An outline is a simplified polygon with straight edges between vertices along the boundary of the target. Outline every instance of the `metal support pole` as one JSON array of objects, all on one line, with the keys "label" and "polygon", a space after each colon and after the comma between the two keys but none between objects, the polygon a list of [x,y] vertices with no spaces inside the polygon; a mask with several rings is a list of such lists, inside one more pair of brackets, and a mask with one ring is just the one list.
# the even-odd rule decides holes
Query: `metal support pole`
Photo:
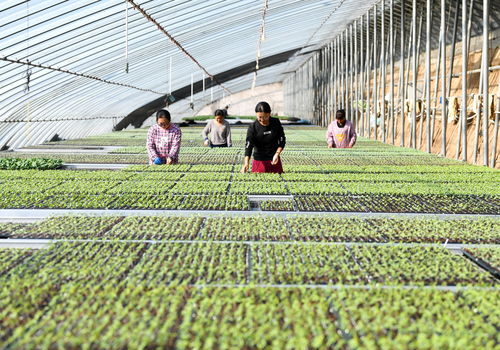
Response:
[{"label": "metal support pole", "polygon": [[348,75],[348,61],[349,57],[348,38],[348,29],[346,28],[344,32],[344,46],[343,51],[344,55],[343,59],[344,65],[344,108],[346,111],[346,113],[349,113],[348,104],[348,88],[349,84]]},{"label": "metal support pole", "polygon": [[[481,121],[481,117],[483,109],[479,108],[477,115],[476,113],[475,130],[474,147],[473,156],[473,160],[474,164],[477,164],[478,147],[479,143],[479,133]],[[478,96],[482,98],[483,88],[483,72],[483,61],[481,61],[481,69],[479,87]]]},{"label": "metal support pole", "polygon": [[437,108],[438,95],[439,87],[440,72],[441,64],[441,52],[442,54],[441,46],[442,38],[440,33],[439,44],[436,72],[435,77],[435,85],[434,92],[433,107],[431,113],[432,120],[431,121],[431,141],[433,144],[434,140],[435,120],[436,120]]},{"label": "metal support pole", "polygon": [[352,38],[351,34],[352,28],[350,24],[346,29],[346,48],[347,78],[346,82],[347,92],[347,108],[346,113],[348,114],[348,118],[352,121]]},{"label": "metal support pole", "polygon": [[389,47],[390,71],[390,101],[389,116],[391,123],[391,144],[394,145],[395,143],[395,128],[394,105],[394,57],[393,59],[394,53],[394,44],[393,21],[393,0],[390,0],[390,17],[389,40],[390,40]]},{"label": "metal support pole", "polygon": [[362,102],[361,109],[360,107],[361,113],[360,117],[361,119],[359,125],[361,135],[365,137],[365,114],[366,112],[364,107],[365,103],[365,69],[363,57],[364,47],[364,42],[365,42],[363,34],[363,15],[358,23],[360,24],[359,29],[359,40],[360,44],[359,57],[360,64],[359,68],[360,72],[360,86],[361,96],[360,98]]},{"label": "metal support pole", "polygon": [[453,70],[455,54],[456,40],[458,25],[458,18],[460,2],[458,0],[456,3],[454,20],[453,27],[453,37],[451,51],[450,69],[448,79],[448,87],[447,91],[450,92],[451,90],[451,83],[453,74]]},{"label": "metal support pole", "polygon": [[412,79],[412,89],[413,91],[411,116],[412,120],[411,127],[411,147],[416,148],[416,105],[417,83],[417,50],[416,52],[417,47],[416,42],[417,44],[416,36],[417,38],[416,21],[416,0],[413,0],[412,7],[412,72],[413,70]]},{"label": "metal support pole", "polygon": [[343,107],[342,86],[342,47],[341,43],[342,33],[340,33],[337,37],[337,62],[338,80],[337,85],[338,83],[338,109],[342,109]]},{"label": "metal support pole", "polygon": [[400,97],[401,129],[401,137],[400,146],[405,147],[405,115],[404,111],[405,107],[405,89],[404,78],[405,62],[404,49],[405,41],[404,43],[405,35],[405,18],[404,14],[405,10],[405,0],[401,0],[401,12],[400,16],[401,20],[400,27],[400,32],[401,36],[400,43],[400,92],[401,90]]},{"label": "metal support pole", "polygon": [[469,10],[469,15],[467,29],[467,33],[469,33],[468,39],[467,42],[467,52],[471,51],[470,50],[470,43],[471,35],[470,37],[472,22],[472,16],[474,5],[475,0],[471,0]]},{"label": "metal support pole", "polygon": [[322,80],[322,105],[323,105],[322,109],[321,126],[324,126],[328,113],[328,78],[327,76],[328,72],[327,68],[328,52],[328,48],[326,45],[322,50],[323,57],[322,64],[321,78]]},{"label": "metal support pole", "polygon": [[354,88],[353,84],[354,78],[354,53],[353,32],[353,26],[352,23],[349,27],[349,44],[350,50],[349,57],[350,55],[349,64],[350,70],[349,68],[350,75],[349,73],[350,80],[349,82],[350,86],[349,91],[350,89],[349,109],[350,113],[350,119],[353,120],[354,118]]},{"label": "metal support pole", "polygon": [[378,141],[377,126],[378,105],[377,82],[377,71],[378,73],[377,64],[377,44],[378,46],[377,37],[377,6],[375,3],[374,8],[374,17],[373,30],[374,34],[373,57],[373,63],[374,67],[373,72],[373,89],[374,111],[374,139]]},{"label": "metal support pole", "polygon": [[[426,101],[426,125],[427,135],[426,150],[429,154],[431,151],[431,140],[430,127],[431,105],[430,79],[431,67],[430,69],[431,61],[431,42],[430,38],[431,32],[431,0],[427,0],[426,7],[426,75],[425,79]],[[464,0],[462,1],[468,1]]]},{"label": "metal support pole", "polygon": [[329,70],[330,74],[329,81],[329,113],[327,123],[328,125],[332,116],[334,112],[334,83],[333,75],[334,77],[333,62],[334,58],[333,53],[333,42],[330,42],[328,48],[329,46]]},{"label": "metal support pole", "polygon": [[333,61],[334,67],[334,115],[338,109],[338,35],[334,40],[333,52],[334,62]]},{"label": "metal support pole", "polygon": [[488,166],[489,164],[488,159],[489,133],[488,135],[489,119],[489,48],[489,0],[483,0],[483,34],[482,57],[483,81],[483,151],[483,165]]},{"label": "metal support pole", "polygon": [[468,54],[469,54],[468,47],[468,41],[467,16],[467,0],[462,0],[462,77],[462,91],[461,112],[460,116],[461,128],[461,141],[459,136],[457,140],[457,158],[460,153],[460,143],[462,143],[462,161],[467,161],[467,92],[467,76]]},{"label": "metal support pole", "polygon": [[370,114],[370,79],[371,61],[371,57],[370,32],[369,23],[370,19],[370,15],[369,11],[367,12],[366,31],[367,48],[366,51],[366,102],[367,100],[366,109],[366,121],[365,119],[366,125],[365,127],[367,131],[368,138],[371,138]]},{"label": "metal support pole", "polygon": [[355,114],[354,119],[354,125],[355,129],[357,129],[359,124],[359,100],[358,69],[358,28],[357,30],[358,24],[356,19],[354,22],[354,76],[355,80],[354,84],[355,98],[354,110]]},{"label": "metal support pole", "polygon": [[442,37],[441,46],[441,55],[442,75],[442,79],[441,86],[442,84],[441,95],[441,99],[442,107],[441,105],[442,129],[442,139],[441,152],[442,156],[446,156],[446,141],[447,116],[446,95],[447,97],[446,86],[446,43],[445,20],[446,22],[445,10],[446,0],[441,0],[441,39]]},{"label": "metal support pole", "polygon": [[[424,15],[423,17],[423,12],[422,10],[419,17],[419,21],[417,37],[417,46],[416,53],[417,51],[416,66],[416,72],[418,73],[420,70],[420,59],[421,49],[422,27],[423,21]],[[419,128],[419,133],[417,133],[421,136],[418,138],[418,142],[416,143],[415,147],[419,149],[422,144],[423,132],[423,114],[421,110]],[[421,93],[421,99],[422,101],[425,97],[425,90]],[[426,77],[425,74],[425,70],[424,72],[424,82]],[[425,89],[425,85],[424,84],[424,89]],[[415,85],[418,87],[416,83]]]},{"label": "metal support pole", "polygon": [[319,121],[318,125],[322,125],[322,123],[325,113],[325,92],[324,88],[325,84],[324,75],[325,71],[324,70],[325,56],[323,48],[319,53],[318,71],[319,89],[318,93],[319,101],[319,109],[320,113],[319,117]]},{"label": "metal support pole", "polygon": [[[408,99],[410,79],[411,66],[411,62],[412,54],[411,56],[413,42],[412,43],[413,35],[413,23],[410,23],[410,30],[408,36],[408,44],[407,55],[406,68],[407,66],[405,81],[404,80],[405,86],[405,100]],[[410,145],[411,143],[411,129],[410,131]],[[411,118],[411,114],[407,117]]]},{"label": "metal support pole", "polygon": [[381,5],[381,63],[382,61],[381,68],[381,84],[382,90],[381,119],[381,126],[382,140],[385,144],[386,140],[385,121],[385,99],[386,77],[386,70],[385,47],[385,0],[381,0]]},{"label": "metal support pole", "polygon": [[342,100],[341,95],[341,73],[340,69],[341,65],[340,60],[340,50],[341,52],[340,43],[340,36],[339,34],[336,38],[336,68],[337,72],[336,76],[337,94],[337,110],[341,109]]},{"label": "metal support pole", "polygon": [[[498,135],[499,124],[500,106],[500,97],[497,97],[497,106],[495,116],[494,124],[493,137],[491,153],[490,162],[490,167],[494,168],[496,164],[496,150]],[[498,90],[496,91],[500,91],[500,82],[499,80]]]},{"label": "metal support pole", "polygon": [[341,96],[341,108],[345,110],[345,95],[344,84],[345,62],[344,55],[343,32],[341,32],[340,35],[340,76]]}]

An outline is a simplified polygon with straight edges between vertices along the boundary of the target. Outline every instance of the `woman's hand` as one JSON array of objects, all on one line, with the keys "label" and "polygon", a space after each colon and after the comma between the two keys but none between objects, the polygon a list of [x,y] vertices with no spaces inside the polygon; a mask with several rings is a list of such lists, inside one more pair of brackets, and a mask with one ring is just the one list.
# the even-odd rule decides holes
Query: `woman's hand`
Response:
[{"label": "woman's hand", "polygon": [[272,166],[273,165],[279,164],[278,163],[280,159],[280,155],[279,153],[275,153],[271,162]]},{"label": "woman's hand", "polygon": [[209,146],[209,140],[207,139],[205,139],[204,144],[204,146]]},{"label": "woman's hand", "polygon": [[173,163],[173,162],[172,158],[168,157],[166,160],[166,164],[169,165]]},{"label": "woman's hand", "polygon": [[249,156],[245,156],[244,160],[244,164],[240,171],[240,173],[244,173],[248,172],[250,163],[250,158]]}]

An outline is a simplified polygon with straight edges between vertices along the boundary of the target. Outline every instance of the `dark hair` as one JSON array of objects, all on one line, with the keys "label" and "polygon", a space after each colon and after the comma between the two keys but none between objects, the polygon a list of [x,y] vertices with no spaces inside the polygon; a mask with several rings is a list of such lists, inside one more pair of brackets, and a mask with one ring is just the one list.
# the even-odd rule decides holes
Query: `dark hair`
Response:
[{"label": "dark hair", "polygon": [[221,116],[225,118],[226,116],[226,115],[225,111],[221,109],[217,109],[216,111],[215,109],[214,116]]},{"label": "dark hair", "polygon": [[171,119],[171,117],[169,112],[167,110],[163,109],[158,111],[157,110],[156,117],[156,121],[158,121],[158,119],[163,118],[167,119],[170,123]]},{"label": "dark hair", "polygon": [[339,109],[338,111],[337,109],[336,115],[336,119],[344,119],[346,118],[346,114],[344,109]]},{"label": "dark hair", "polygon": [[262,112],[260,113],[271,113],[271,109],[270,105],[266,102],[260,102],[256,105],[255,110],[256,113]]}]

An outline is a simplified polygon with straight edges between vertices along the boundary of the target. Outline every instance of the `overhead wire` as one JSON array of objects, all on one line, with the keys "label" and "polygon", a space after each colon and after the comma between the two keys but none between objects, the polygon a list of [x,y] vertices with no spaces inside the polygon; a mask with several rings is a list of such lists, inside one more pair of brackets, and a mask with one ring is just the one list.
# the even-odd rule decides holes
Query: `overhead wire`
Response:
[{"label": "overhead wire", "polygon": [[82,77],[98,81],[109,84],[130,88],[145,92],[149,92],[161,95],[166,95],[166,93],[153,90],[149,89],[140,88],[129,84],[122,83],[100,78],[92,75],[72,71],[62,68],[54,67],[38,63],[35,63],[28,60],[24,60],[6,57],[0,57],[0,61],[2,61],[24,65],[29,67],[33,67],[45,69],[64,73],[80,77]]},{"label": "overhead wire", "polygon": [[253,77],[252,86],[252,91],[253,91],[256,85],[257,76],[257,72],[259,69],[259,62],[261,55],[261,47],[262,43],[265,39],[265,20],[269,5],[268,0],[264,0],[264,4],[261,13],[262,11],[262,16],[261,25],[259,30],[259,34],[256,53],[256,58],[255,63],[256,61],[255,69]]},{"label": "overhead wire", "polygon": [[212,80],[224,90],[231,94],[233,93],[228,89],[221,83],[215,78],[215,76],[208,72],[206,68],[199,63],[171,34],[142,8],[132,0],[126,0],[139,12],[149,21],[153,23],[158,29],[168,37],[170,41],[180,49],[182,53],[183,53],[197,65],[200,69],[206,73],[208,77]]}]

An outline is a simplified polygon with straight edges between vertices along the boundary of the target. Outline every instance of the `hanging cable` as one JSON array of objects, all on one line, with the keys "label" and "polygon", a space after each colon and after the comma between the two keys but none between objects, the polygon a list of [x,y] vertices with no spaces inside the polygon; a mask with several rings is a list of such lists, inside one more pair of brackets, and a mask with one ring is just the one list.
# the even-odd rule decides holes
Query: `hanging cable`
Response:
[{"label": "hanging cable", "polygon": [[[26,57],[29,58],[29,27],[30,29],[29,20],[29,1],[27,1],[26,4],[26,53]],[[25,75],[26,83],[24,89],[23,88],[24,93],[28,93],[30,89],[30,83],[32,71],[30,67],[28,66],[26,70]],[[27,59],[27,62],[29,62],[29,59]]]},{"label": "hanging cable", "polygon": [[109,84],[130,88],[141,91],[154,93],[161,95],[165,95],[166,93],[153,90],[149,89],[145,89],[137,87],[127,84],[116,82],[104,79],[94,76],[86,74],[75,72],[68,70],[60,68],[48,66],[41,64],[31,62],[27,60],[14,59],[6,57],[0,57],[0,61],[4,61],[7,62],[20,64],[25,65],[31,67],[35,67],[49,70],[56,71],[72,75],[86,78],[102,82]]},{"label": "hanging cable", "polygon": [[177,46],[180,50],[206,73],[208,77],[215,81],[217,85],[221,86],[223,90],[224,90],[231,94],[231,91],[229,90],[223,85],[198,62],[174,37],[153,18],[143,9],[132,0],[126,0],[148,20],[153,23],[156,27],[168,37],[173,44]]},{"label": "hanging cable", "polygon": [[[26,81],[24,89],[23,88],[24,93],[28,93],[30,89],[30,83],[32,72],[32,70],[30,66],[27,66],[25,74],[25,77]],[[27,61],[29,65],[29,60],[27,60]]]},{"label": "hanging cable", "polygon": [[256,56],[256,60],[255,70],[253,75],[252,90],[253,91],[256,85],[257,73],[259,69],[259,62],[261,55],[261,45],[264,40],[265,42],[265,20],[268,8],[268,0],[264,0],[264,5],[261,12],[262,12],[262,16],[261,25],[259,31],[259,36],[257,45]]},{"label": "hanging cable", "polygon": [[128,21],[129,23],[128,16],[128,4],[127,0],[125,0],[125,71],[128,75],[129,71],[128,51]]}]

